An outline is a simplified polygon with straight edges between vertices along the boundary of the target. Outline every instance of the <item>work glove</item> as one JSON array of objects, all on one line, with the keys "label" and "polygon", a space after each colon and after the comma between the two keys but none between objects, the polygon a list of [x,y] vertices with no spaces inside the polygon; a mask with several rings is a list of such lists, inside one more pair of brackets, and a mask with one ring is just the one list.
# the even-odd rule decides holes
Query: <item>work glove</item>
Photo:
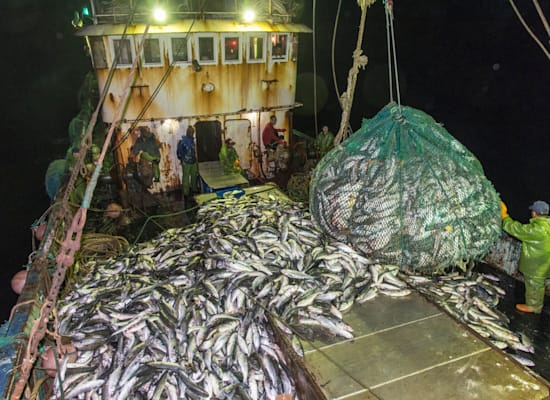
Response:
[{"label": "work glove", "polygon": [[509,216],[507,212],[507,208],[506,204],[502,201],[501,202],[501,216],[503,220]]}]

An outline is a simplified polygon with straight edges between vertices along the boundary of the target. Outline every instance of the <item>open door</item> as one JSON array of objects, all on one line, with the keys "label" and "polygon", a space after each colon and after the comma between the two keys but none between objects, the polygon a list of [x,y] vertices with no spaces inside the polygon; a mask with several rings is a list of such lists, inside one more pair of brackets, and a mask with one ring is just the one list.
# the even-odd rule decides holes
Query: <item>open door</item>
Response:
[{"label": "open door", "polygon": [[199,121],[195,123],[197,155],[197,160],[199,164],[204,162],[215,161],[219,161],[219,152],[221,148],[222,140],[222,127],[220,121]]}]

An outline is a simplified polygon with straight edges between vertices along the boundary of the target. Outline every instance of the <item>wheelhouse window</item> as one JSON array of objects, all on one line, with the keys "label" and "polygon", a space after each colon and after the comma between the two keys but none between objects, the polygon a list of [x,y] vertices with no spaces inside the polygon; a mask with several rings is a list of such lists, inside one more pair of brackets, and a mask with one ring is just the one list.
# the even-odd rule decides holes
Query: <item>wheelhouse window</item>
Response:
[{"label": "wheelhouse window", "polygon": [[266,58],[266,45],[265,47],[266,39],[266,34],[249,34],[247,37],[247,63],[260,63],[265,62]]},{"label": "wheelhouse window", "polygon": [[176,36],[170,38],[169,47],[170,60],[172,64],[188,64],[191,62],[190,55],[191,54],[190,43],[186,36]]},{"label": "wheelhouse window", "polygon": [[156,37],[146,38],[143,45],[143,64],[146,66],[163,66],[162,57],[162,42],[160,38]]},{"label": "wheelhouse window", "polygon": [[118,68],[130,67],[132,64],[135,56],[135,52],[133,44],[133,41],[131,37],[121,38],[123,37],[110,37],[110,44],[112,57],[116,62]]},{"label": "wheelhouse window", "polygon": [[195,34],[196,42],[196,51],[198,62],[201,64],[217,64],[217,49],[216,36],[213,34],[203,33]]},{"label": "wheelhouse window", "polygon": [[280,62],[284,61],[288,61],[289,39],[289,34],[285,33],[272,33],[271,36],[271,60]]},{"label": "wheelhouse window", "polygon": [[108,68],[105,46],[102,37],[88,37],[89,44],[92,61],[94,68],[99,69]]},{"label": "wheelhouse window", "polygon": [[234,33],[227,33],[222,35],[222,42],[223,46],[222,59],[223,64],[234,64],[242,62],[241,47],[241,35]]}]

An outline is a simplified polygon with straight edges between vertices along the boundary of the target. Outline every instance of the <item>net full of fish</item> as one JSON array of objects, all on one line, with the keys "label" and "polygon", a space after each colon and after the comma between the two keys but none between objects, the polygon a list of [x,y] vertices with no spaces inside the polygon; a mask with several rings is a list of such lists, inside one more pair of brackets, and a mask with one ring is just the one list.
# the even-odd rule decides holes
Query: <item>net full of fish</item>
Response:
[{"label": "net full of fish", "polygon": [[[153,240],[135,246],[122,256],[93,265],[93,269],[58,306],[59,334],[71,337],[79,358],[73,363],[63,362],[58,373],[62,385],[56,384],[54,396],[67,398],[138,399],[204,399],[209,398],[272,399],[278,394],[287,393],[297,400],[293,380],[275,340],[266,316],[274,317],[280,327],[292,336],[296,327],[312,327],[326,334],[352,339],[352,329],[342,319],[342,313],[356,302],[365,302],[380,293],[393,296],[403,296],[411,293],[397,276],[398,268],[374,263],[345,244],[326,238],[314,223],[308,210],[300,203],[281,201],[274,197],[244,196],[239,199],[228,196],[203,205],[198,211],[196,222],[189,227],[167,230]],[[291,340],[300,354],[299,341],[292,337]]]},{"label": "net full of fish", "polygon": [[411,267],[422,273],[442,272],[445,268],[457,266],[464,260],[480,260],[501,234],[500,204],[498,195],[490,181],[485,177],[481,164],[471,152],[428,115],[413,108],[390,103],[371,119],[364,120],[361,128],[321,159],[312,175],[309,192],[310,208],[313,216],[324,232],[339,240],[349,242],[369,257],[377,259],[382,263]]},{"label": "net full of fish", "polygon": [[489,341],[496,347],[509,353],[514,358],[522,364],[530,367],[536,365],[529,357],[529,353],[534,353],[534,348],[531,341],[527,335],[509,330],[510,319],[498,309],[499,300],[507,293],[498,285],[498,278],[492,275],[475,273],[470,277],[462,273],[454,272],[455,273],[427,276],[409,275],[405,280],[418,291],[439,305],[451,315],[466,324],[479,335]]}]

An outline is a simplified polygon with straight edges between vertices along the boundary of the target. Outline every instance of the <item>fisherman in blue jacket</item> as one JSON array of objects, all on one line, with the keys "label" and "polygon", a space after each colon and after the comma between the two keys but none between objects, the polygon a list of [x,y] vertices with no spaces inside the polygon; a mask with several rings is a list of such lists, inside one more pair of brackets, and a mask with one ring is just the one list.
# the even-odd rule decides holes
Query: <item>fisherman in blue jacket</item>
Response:
[{"label": "fisherman in blue jacket", "polygon": [[514,220],[508,215],[506,205],[501,201],[501,208],[503,223],[503,230],[516,238],[522,242],[521,253],[519,263],[519,271],[523,274],[525,283],[525,304],[516,304],[516,309],[523,312],[540,314],[544,305],[545,285],[545,279],[550,278],[550,217],[548,216],[550,209],[549,204],[543,201],[537,200],[529,208],[531,211],[531,218],[528,224],[523,224]]},{"label": "fisherman in blue jacket", "polygon": [[182,174],[182,188],[184,197],[188,197],[190,193],[190,190],[197,191],[197,180],[198,170],[196,161],[194,136],[195,130],[193,126],[189,125],[186,132],[186,135],[181,138],[177,146],[177,158],[181,161],[183,173]]}]

